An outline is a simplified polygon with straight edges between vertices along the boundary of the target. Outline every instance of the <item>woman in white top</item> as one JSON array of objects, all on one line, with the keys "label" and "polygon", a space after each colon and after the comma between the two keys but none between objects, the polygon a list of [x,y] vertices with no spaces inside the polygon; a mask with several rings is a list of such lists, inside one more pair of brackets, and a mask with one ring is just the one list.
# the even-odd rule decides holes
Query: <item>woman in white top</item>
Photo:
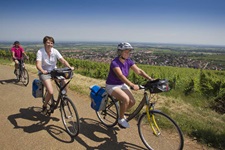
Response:
[{"label": "woman in white top", "polygon": [[51,80],[51,75],[47,73],[51,71],[56,68],[57,68],[56,63],[57,65],[57,60],[58,60],[67,67],[71,69],[72,70],[74,70],[74,67],[71,67],[68,62],[64,59],[57,49],[53,48],[54,43],[54,38],[49,36],[45,36],[43,39],[44,48],[38,50],[36,60],[36,67],[38,70],[39,77],[42,82],[46,88],[48,92],[48,93],[45,98],[45,102],[43,106],[42,112],[45,114],[46,114],[47,109],[47,104],[48,102],[51,98],[53,94],[53,88]]}]

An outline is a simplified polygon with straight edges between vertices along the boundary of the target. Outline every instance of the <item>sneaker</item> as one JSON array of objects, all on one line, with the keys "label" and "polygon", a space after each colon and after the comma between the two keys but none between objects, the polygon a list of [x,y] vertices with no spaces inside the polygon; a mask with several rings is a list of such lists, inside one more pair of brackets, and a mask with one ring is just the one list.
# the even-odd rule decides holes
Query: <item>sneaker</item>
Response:
[{"label": "sneaker", "polygon": [[[124,115],[123,119],[124,117],[125,121],[127,118],[128,117]],[[118,118],[118,121],[122,119]]]},{"label": "sneaker", "polygon": [[46,115],[47,113],[47,108],[48,107],[44,106],[42,108],[41,114]]},{"label": "sneaker", "polygon": [[123,119],[119,119],[118,122],[119,126],[123,128],[129,128],[130,127],[128,121],[127,123],[126,119],[122,118]]}]

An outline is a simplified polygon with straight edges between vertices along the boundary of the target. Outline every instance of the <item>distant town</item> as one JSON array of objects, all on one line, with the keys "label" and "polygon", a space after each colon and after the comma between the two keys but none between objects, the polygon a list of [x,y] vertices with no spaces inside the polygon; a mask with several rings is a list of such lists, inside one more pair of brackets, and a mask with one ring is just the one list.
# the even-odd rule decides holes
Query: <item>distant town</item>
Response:
[{"label": "distant town", "polygon": [[[143,64],[159,66],[168,66],[181,67],[201,69],[216,70],[225,70],[225,46],[217,46],[195,45],[190,45],[168,44],[146,43],[131,43],[135,49],[131,55],[131,59],[135,61],[135,62],[139,64]],[[91,60],[93,61],[110,63],[111,60],[117,55],[116,51],[116,47],[118,43],[114,42],[109,43],[101,42],[60,42],[62,43],[57,43],[53,46],[60,51],[63,55],[67,57],[85,60]],[[44,47],[42,43],[23,42],[22,44],[26,51],[31,52],[35,52],[42,47]],[[0,42],[0,50],[10,50],[11,43],[4,42]]]},{"label": "distant town", "polygon": [[[185,48],[177,47],[169,47],[171,48],[160,46],[162,47],[154,46],[149,47],[147,46],[143,47],[139,46],[138,50],[134,50],[131,55],[131,59],[135,61],[136,63],[141,64],[145,64],[159,66],[167,66],[182,67],[199,69],[216,70],[225,70],[225,48],[219,47],[199,47],[193,48],[195,47],[189,47],[189,49]],[[61,50],[62,54],[68,57],[85,60],[90,60],[100,62],[104,62],[109,63],[116,55],[116,49],[112,50],[96,50],[97,48],[93,50],[87,49],[81,49],[67,50]]]}]

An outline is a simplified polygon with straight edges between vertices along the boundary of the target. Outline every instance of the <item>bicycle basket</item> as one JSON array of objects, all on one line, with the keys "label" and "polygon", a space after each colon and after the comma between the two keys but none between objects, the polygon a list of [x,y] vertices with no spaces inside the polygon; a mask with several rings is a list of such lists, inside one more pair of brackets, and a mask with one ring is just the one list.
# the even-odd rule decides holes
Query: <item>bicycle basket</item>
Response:
[{"label": "bicycle basket", "polygon": [[164,79],[156,79],[158,80],[149,81],[145,84],[147,85],[143,85],[147,88],[145,89],[149,89],[150,93],[155,93],[166,92],[170,90],[169,85],[169,84],[168,80]]},{"label": "bicycle basket", "polygon": [[67,68],[59,68],[61,69],[56,69],[52,71],[51,70],[51,74],[52,78],[59,77],[57,76],[62,76],[66,79],[67,79],[71,78],[73,74],[72,70],[71,70]]}]

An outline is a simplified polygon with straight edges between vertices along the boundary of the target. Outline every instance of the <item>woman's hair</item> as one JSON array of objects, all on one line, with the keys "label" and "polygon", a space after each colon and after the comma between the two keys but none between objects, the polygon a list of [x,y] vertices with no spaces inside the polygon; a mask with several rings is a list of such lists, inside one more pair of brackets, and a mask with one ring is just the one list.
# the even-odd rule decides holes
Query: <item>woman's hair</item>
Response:
[{"label": "woman's hair", "polygon": [[20,42],[19,41],[15,41],[13,45],[20,44]]},{"label": "woman's hair", "polygon": [[54,38],[49,36],[45,36],[43,39],[43,41],[44,45],[47,41],[48,40],[52,42],[53,42],[53,45],[55,43]]}]

